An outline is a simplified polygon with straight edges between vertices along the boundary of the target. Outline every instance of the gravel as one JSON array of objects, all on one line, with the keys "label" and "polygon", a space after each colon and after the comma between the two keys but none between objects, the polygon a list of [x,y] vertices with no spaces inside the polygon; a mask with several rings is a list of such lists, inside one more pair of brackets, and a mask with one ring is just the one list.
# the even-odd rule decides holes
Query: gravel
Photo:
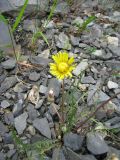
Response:
[{"label": "gravel", "polygon": [[93,133],[91,132],[87,134],[87,149],[92,153],[95,155],[99,155],[102,154],[107,153],[109,149],[107,144],[104,140],[102,136],[98,133]]},{"label": "gravel", "polygon": [[73,71],[73,73],[75,76],[79,76],[81,72],[85,71],[88,67],[89,63],[88,65],[88,61],[89,60],[85,59],[81,61],[76,67]]},{"label": "gravel", "polygon": [[33,126],[43,135],[49,139],[51,139],[51,133],[48,122],[46,118],[37,119],[39,118],[35,119],[33,122]]},{"label": "gravel", "polygon": [[1,63],[2,67],[5,69],[13,69],[15,67],[16,63],[15,59],[11,59],[13,58],[9,59]]},{"label": "gravel", "polygon": [[85,137],[76,134],[70,133],[66,134],[65,133],[63,140],[64,138],[64,144],[67,148],[68,147],[74,151],[80,150],[82,146],[84,138]]},{"label": "gravel", "polygon": [[22,134],[26,128],[27,124],[27,121],[26,121],[28,117],[28,113],[26,112],[24,112],[24,113],[20,115],[14,119],[15,127],[18,133],[18,134]]}]

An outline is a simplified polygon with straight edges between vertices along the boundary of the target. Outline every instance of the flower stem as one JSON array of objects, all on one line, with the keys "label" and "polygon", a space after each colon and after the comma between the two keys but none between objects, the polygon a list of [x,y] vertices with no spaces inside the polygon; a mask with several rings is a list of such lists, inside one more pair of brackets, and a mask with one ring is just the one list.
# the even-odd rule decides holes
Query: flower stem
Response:
[{"label": "flower stem", "polygon": [[64,100],[65,102],[64,97],[64,80],[63,78],[62,89],[62,102],[61,109],[62,119],[62,123],[64,123]]}]

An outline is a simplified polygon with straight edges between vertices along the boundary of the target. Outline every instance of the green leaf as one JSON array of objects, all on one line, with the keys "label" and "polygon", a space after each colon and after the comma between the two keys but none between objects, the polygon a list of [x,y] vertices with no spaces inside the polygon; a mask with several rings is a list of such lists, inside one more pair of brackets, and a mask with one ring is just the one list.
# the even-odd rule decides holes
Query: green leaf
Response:
[{"label": "green leaf", "polygon": [[46,22],[45,23],[44,27],[46,27],[50,20],[51,20],[56,7],[58,0],[54,0],[53,3],[52,7],[51,7],[49,16],[48,17]]},{"label": "green leaf", "polygon": [[20,11],[20,12],[14,24],[13,23],[12,31],[14,32],[18,26],[22,18],[26,8],[29,0],[25,0],[25,2],[21,10]]},{"label": "green leaf", "polygon": [[85,30],[88,24],[89,24],[94,20],[97,18],[95,16],[91,16],[87,18],[83,23],[81,27],[82,30]]},{"label": "green leaf", "polygon": [[36,43],[34,42],[40,37],[44,38],[43,39],[49,47],[50,47],[49,43],[46,37],[42,31],[40,31],[36,32],[33,36],[32,41],[32,43]]},{"label": "green leaf", "polygon": [[81,32],[87,29],[88,24],[89,24],[97,18],[95,16],[91,16],[87,18],[82,24],[82,25],[76,23],[75,25],[77,26],[79,32]]},{"label": "green leaf", "polygon": [[2,21],[7,24],[8,23],[6,18],[1,14],[0,15],[0,21]]}]

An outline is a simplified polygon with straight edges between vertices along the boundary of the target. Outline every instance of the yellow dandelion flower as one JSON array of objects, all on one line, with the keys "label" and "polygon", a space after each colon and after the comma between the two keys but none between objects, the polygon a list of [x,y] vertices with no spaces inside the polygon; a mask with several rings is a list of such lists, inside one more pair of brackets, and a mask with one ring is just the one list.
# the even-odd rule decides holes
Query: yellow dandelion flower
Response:
[{"label": "yellow dandelion flower", "polygon": [[69,59],[69,56],[67,52],[61,52],[57,53],[58,54],[52,56],[52,58],[54,61],[54,63],[50,63],[50,73],[59,79],[63,79],[68,77],[72,77],[72,73],[71,73],[74,69],[75,68],[75,64],[73,64],[74,62],[74,57],[70,57]]}]

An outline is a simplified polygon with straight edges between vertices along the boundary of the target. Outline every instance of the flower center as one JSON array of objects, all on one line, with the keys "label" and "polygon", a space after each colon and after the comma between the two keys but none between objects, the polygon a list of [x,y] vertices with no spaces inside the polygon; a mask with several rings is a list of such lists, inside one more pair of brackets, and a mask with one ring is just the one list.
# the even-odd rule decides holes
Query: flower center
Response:
[{"label": "flower center", "polygon": [[68,64],[64,62],[61,62],[58,66],[58,70],[61,72],[65,72],[68,68]]}]

